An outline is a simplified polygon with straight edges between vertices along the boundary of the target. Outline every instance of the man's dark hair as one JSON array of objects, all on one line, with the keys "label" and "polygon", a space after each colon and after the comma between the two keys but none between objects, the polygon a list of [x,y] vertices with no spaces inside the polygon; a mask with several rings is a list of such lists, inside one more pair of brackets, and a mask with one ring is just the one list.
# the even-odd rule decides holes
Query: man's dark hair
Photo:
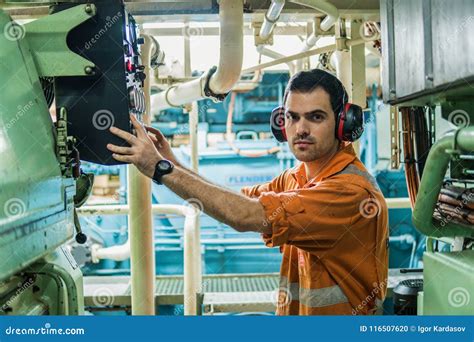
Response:
[{"label": "man's dark hair", "polygon": [[292,76],[289,81],[285,90],[283,103],[285,105],[289,92],[309,93],[319,88],[324,89],[329,95],[333,112],[337,115],[342,109],[345,104],[348,100],[348,96],[341,81],[335,76],[330,73],[320,69],[311,69],[313,70],[299,72]]}]

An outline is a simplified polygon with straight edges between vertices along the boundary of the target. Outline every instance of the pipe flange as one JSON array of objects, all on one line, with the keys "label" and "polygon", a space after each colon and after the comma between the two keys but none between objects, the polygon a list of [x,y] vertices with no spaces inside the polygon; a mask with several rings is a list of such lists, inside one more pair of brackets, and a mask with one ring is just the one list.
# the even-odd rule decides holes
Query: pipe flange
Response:
[{"label": "pipe flange", "polygon": [[215,102],[222,102],[226,97],[229,93],[229,92],[222,94],[217,94],[212,91],[209,86],[210,80],[213,74],[217,71],[217,66],[212,66],[214,67],[210,68],[206,76],[206,79],[203,91],[205,96],[212,99]]}]

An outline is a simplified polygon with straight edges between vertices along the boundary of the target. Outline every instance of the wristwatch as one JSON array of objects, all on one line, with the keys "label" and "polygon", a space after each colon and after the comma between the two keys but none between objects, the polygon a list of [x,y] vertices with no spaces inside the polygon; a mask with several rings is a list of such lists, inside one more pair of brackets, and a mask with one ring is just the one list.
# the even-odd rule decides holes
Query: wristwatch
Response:
[{"label": "wristwatch", "polygon": [[165,175],[171,173],[174,167],[173,163],[168,160],[164,159],[162,159],[157,163],[155,167],[155,171],[153,175],[152,180],[156,183],[161,185],[161,177]]}]

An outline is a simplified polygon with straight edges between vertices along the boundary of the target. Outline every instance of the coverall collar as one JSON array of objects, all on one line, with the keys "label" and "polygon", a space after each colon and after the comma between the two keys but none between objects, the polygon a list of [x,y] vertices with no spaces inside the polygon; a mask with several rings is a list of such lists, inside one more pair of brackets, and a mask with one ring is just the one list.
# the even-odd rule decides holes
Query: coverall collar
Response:
[{"label": "coverall collar", "polygon": [[304,162],[302,162],[298,165],[294,167],[290,173],[296,181],[300,187],[307,187],[316,184],[324,179],[329,177],[341,171],[348,165],[353,162],[356,156],[352,143],[348,142],[341,142],[339,149],[333,157],[327,164],[319,173],[316,177],[308,181],[306,177],[306,173],[304,165]]}]

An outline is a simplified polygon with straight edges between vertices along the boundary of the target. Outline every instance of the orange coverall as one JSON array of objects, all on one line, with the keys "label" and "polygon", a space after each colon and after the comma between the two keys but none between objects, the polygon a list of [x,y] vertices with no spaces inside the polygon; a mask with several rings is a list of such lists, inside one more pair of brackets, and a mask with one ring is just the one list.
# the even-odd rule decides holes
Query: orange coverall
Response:
[{"label": "orange coverall", "polygon": [[273,233],[268,235],[262,234],[267,247],[279,246],[283,256],[280,272],[280,283],[276,315],[328,315],[373,314],[381,305],[386,295],[388,271],[388,212],[385,200],[375,180],[367,171],[355,153],[351,143],[341,143],[340,150],[314,179],[307,180],[303,163],[284,172],[269,183],[243,188],[242,192],[249,197],[258,198],[264,208],[266,216],[265,224],[271,225]]}]

